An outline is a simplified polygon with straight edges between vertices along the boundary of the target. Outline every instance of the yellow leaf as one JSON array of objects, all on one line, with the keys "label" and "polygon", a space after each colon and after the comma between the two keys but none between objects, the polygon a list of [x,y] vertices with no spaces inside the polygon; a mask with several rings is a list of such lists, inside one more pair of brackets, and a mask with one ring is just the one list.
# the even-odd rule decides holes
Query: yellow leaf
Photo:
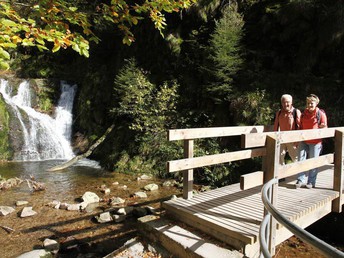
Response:
[{"label": "yellow leaf", "polygon": [[57,52],[60,48],[60,45],[58,44],[54,44],[54,46],[52,50],[53,53]]}]

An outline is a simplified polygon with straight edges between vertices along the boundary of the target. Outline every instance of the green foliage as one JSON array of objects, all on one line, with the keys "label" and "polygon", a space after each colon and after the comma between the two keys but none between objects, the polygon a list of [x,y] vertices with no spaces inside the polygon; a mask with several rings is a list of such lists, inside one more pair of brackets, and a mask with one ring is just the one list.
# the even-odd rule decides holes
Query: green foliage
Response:
[{"label": "green foliage", "polygon": [[269,97],[265,90],[257,90],[254,92],[247,92],[241,95],[234,99],[231,103],[231,108],[236,125],[265,125],[270,124],[273,116],[274,112],[275,111],[270,108],[271,104],[269,102]]},{"label": "green foliage", "polygon": [[210,58],[215,66],[212,67],[214,78],[214,82],[209,85],[207,89],[210,95],[213,96],[215,102],[221,102],[228,99],[233,87],[233,81],[235,76],[241,67],[243,62],[241,55],[242,49],[240,42],[242,35],[243,19],[237,11],[236,5],[231,5],[223,9],[221,19],[216,24],[215,29],[210,41],[211,47],[211,53]]},{"label": "green foliage", "polygon": [[146,76],[147,73],[138,67],[135,59],[129,59],[119,72],[115,80],[114,86],[116,105],[111,111],[114,117],[115,121],[121,121],[121,127],[127,128],[126,133],[131,135],[131,139],[135,140],[135,147],[127,144],[126,151],[119,159],[115,168],[121,172],[137,172],[143,171],[164,176],[166,158],[170,158],[176,151],[174,145],[166,140],[166,130],[174,124],[176,119],[177,90],[179,85],[175,82],[166,82],[159,87],[151,83]]},{"label": "green foliage", "polygon": [[136,39],[130,28],[137,25],[139,20],[144,19],[148,14],[156,29],[161,33],[166,26],[166,22],[164,13],[178,12],[191,6],[196,0],[168,1],[158,0],[139,3],[135,2],[131,3],[126,1],[111,1],[110,5],[107,1],[102,1],[91,4],[87,1],[46,0],[42,0],[37,3],[30,1],[24,4],[20,3],[13,3],[5,1],[0,1],[0,69],[9,69],[10,65],[10,50],[15,49],[19,46],[26,47],[35,47],[40,51],[51,51],[53,54],[61,49],[71,48],[82,56],[89,57],[89,51],[90,41],[98,43],[100,39],[95,34],[92,30],[93,24],[105,23],[114,26],[124,34],[123,39],[123,43],[129,45]]}]

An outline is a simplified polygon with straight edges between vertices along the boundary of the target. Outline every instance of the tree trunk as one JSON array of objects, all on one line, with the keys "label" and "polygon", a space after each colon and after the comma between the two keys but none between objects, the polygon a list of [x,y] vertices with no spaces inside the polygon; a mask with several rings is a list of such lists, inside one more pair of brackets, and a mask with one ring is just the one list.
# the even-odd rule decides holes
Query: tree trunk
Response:
[{"label": "tree trunk", "polygon": [[103,136],[100,137],[86,152],[80,155],[74,157],[68,161],[66,162],[51,168],[50,168],[46,170],[50,172],[55,171],[62,170],[69,167],[78,161],[87,157],[92,154],[93,150],[104,141],[108,134],[113,130],[114,126],[114,124],[112,124],[106,131]]}]

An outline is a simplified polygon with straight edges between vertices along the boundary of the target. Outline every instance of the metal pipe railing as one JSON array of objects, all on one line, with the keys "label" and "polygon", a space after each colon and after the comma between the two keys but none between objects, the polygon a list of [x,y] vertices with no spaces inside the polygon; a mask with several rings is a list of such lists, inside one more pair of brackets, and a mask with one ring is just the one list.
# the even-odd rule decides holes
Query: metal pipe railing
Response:
[{"label": "metal pipe railing", "polygon": [[335,258],[344,258],[344,253],[328,244],[322,240],[316,237],[297,225],[293,223],[289,220],[283,215],[272,205],[271,200],[271,189],[274,184],[278,184],[278,179],[274,178],[269,181],[263,185],[262,192],[262,199],[265,209],[267,213],[264,217],[260,227],[259,238],[261,252],[261,256],[266,258],[270,258],[272,256],[269,252],[268,245],[267,228],[270,223],[271,216],[284,226],[296,236],[303,240],[305,242],[311,245],[323,254],[328,257]]}]

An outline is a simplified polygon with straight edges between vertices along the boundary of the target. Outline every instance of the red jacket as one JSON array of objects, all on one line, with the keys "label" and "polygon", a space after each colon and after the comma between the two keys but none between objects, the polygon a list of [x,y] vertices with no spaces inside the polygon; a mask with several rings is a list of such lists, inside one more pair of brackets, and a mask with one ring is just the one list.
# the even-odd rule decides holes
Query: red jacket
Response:
[{"label": "red jacket", "polygon": [[[321,128],[326,127],[327,127],[327,118],[325,113],[318,109],[320,108],[316,107],[316,109],[312,112],[311,113],[308,109],[304,110],[304,111],[301,116],[301,120],[300,129],[317,129],[319,128],[319,124],[322,124],[325,125]],[[314,140],[310,140],[304,141],[307,143],[314,144],[321,143],[322,141],[322,139],[312,139]],[[320,113],[320,123],[319,122],[317,118],[317,114],[318,110]]]}]

